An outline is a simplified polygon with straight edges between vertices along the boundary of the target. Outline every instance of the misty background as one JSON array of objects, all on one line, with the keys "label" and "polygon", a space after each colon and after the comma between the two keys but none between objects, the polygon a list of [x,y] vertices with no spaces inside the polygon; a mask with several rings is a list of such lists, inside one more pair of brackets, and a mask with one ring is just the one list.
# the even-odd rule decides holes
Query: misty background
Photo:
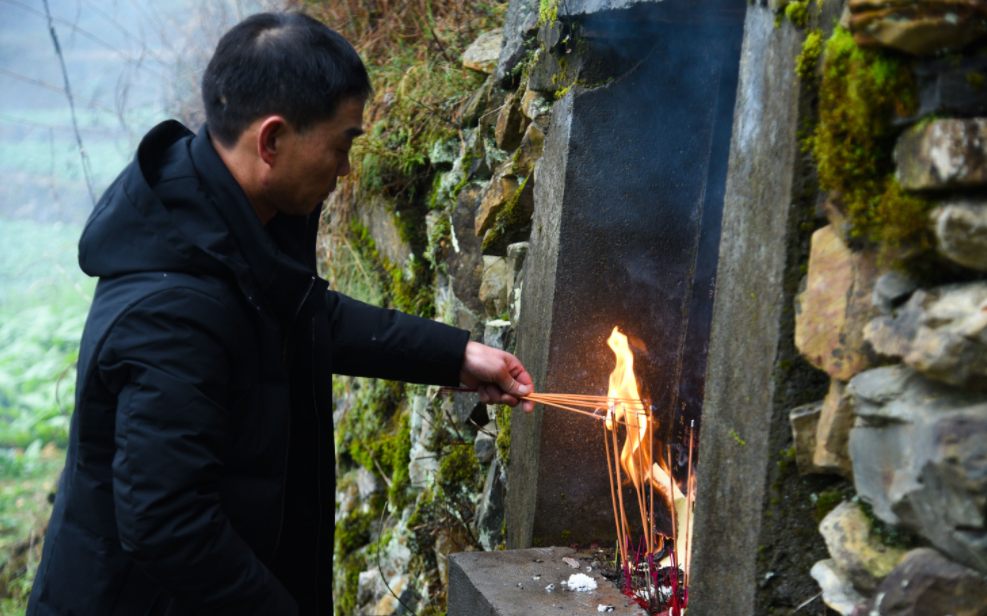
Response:
[{"label": "misty background", "polygon": [[[22,613],[50,506],[48,502],[62,468],[74,398],[75,370],[80,338],[96,282],[81,273],[77,261],[78,238],[95,202],[132,157],[141,138],[154,124],[175,117],[197,131],[202,121],[198,82],[220,35],[239,20],[260,10],[279,10],[282,0],[171,0],[0,0],[0,616]],[[57,54],[49,24],[53,27],[62,54]],[[74,104],[74,118],[66,90],[66,76]]]}]

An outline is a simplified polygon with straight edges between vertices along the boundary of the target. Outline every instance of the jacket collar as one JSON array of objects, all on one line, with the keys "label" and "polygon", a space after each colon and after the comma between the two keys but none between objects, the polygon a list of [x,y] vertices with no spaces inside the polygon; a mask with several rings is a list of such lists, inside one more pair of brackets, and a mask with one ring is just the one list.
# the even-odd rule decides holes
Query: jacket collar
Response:
[{"label": "jacket collar", "polygon": [[[190,149],[193,164],[203,188],[226,223],[239,253],[249,269],[250,276],[264,297],[265,303],[272,309],[283,329],[291,325],[316,276],[315,261],[315,245],[321,207],[308,216],[289,216],[279,213],[265,227],[261,223],[245,194],[214,148],[208,136],[208,127],[204,128],[191,140]],[[247,297],[252,303],[256,303],[253,298]]]}]

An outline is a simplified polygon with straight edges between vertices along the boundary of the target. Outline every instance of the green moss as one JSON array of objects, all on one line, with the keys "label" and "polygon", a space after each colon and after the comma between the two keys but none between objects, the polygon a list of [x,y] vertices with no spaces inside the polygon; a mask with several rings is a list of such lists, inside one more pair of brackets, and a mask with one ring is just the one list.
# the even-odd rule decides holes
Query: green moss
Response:
[{"label": "green moss", "polygon": [[739,435],[734,429],[730,429],[729,435],[735,440],[735,442],[742,446],[746,447],[746,443]]},{"label": "green moss", "polygon": [[985,77],[982,73],[972,72],[966,75],[967,82],[970,86],[975,92],[979,92],[983,89],[985,82]]},{"label": "green moss", "polygon": [[840,198],[847,213],[852,235],[890,249],[907,244],[927,245],[925,215],[931,204],[927,199],[905,193],[894,179],[893,147],[898,133],[892,122],[894,115],[907,116],[913,112],[916,104],[915,88],[909,65],[900,57],[882,50],[867,50],[857,47],[848,31],[838,27],[826,44],[822,78],[819,94],[819,121],[810,145],[818,167],[820,188]]},{"label": "green moss", "polygon": [[511,424],[511,408],[505,405],[498,405],[496,413],[496,420],[498,428],[498,434],[496,440],[496,444],[500,461],[506,468],[509,464],[510,460]]},{"label": "green moss", "polygon": [[343,518],[335,527],[334,539],[335,543],[334,552],[337,557],[344,557],[370,542],[371,534],[371,525],[374,517],[372,513],[358,510]]},{"label": "green moss", "polygon": [[[367,566],[366,559],[360,554],[354,554],[341,559],[338,555],[334,556],[334,607],[335,613],[341,615],[354,613],[357,606],[357,598],[359,575]],[[339,565],[336,564],[337,558]]]},{"label": "green moss", "polygon": [[480,478],[480,469],[474,448],[470,443],[453,445],[440,462],[439,470],[436,476],[436,484],[445,492],[451,494],[457,494],[464,490],[471,492],[475,492],[481,489],[482,485]]},{"label": "green moss", "polygon": [[519,202],[531,176],[527,176],[520,184],[518,188],[498,214],[489,233],[483,238],[482,247],[486,251],[508,240],[530,222],[530,212],[526,212],[524,206]]},{"label": "green moss", "polygon": [[428,246],[425,253],[426,258],[431,262],[433,269],[445,272],[446,264],[442,257],[446,248],[451,240],[451,221],[448,215],[441,215],[434,223],[428,239]]},{"label": "green moss", "polygon": [[837,487],[828,489],[822,492],[815,497],[815,503],[814,519],[816,523],[820,522],[834,509],[839,505],[853,496],[852,488],[848,487]]},{"label": "green moss", "polygon": [[796,60],[796,73],[801,79],[806,80],[810,79],[813,75],[823,48],[822,30],[814,29],[807,34],[800,53]]},{"label": "green moss", "polygon": [[[427,318],[433,318],[435,313],[434,292],[431,286],[428,264],[412,256],[411,262],[404,269],[398,264],[392,263],[380,253],[372,236],[366,226],[355,218],[350,221],[350,233],[354,238],[355,246],[362,256],[375,265],[377,274],[386,292],[386,302],[399,310]],[[410,233],[409,225],[401,221],[401,217],[397,217],[401,234]]]},{"label": "green moss", "polygon": [[561,533],[561,539],[563,543],[567,543],[569,540],[571,535],[571,531],[567,530],[563,530]]},{"label": "green moss", "polygon": [[547,23],[557,21],[558,8],[560,0],[540,0],[538,24],[539,27]]},{"label": "green moss", "polygon": [[875,516],[872,507],[867,503],[861,500],[859,504],[862,511],[869,520],[871,524],[871,535],[881,543],[889,547],[909,550],[921,546],[922,542],[918,536],[906,530],[897,528],[887,524]]},{"label": "green moss", "polygon": [[404,397],[403,384],[380,380],[374,381],[368,379],[357,393],[357,402],[347,413],[341,422],[337,434],[341,440],[336,447],[346,451],[354,462],[379,476],[384,475],[390,485],[386,496],[393,507],[402,509],[411,503],[409,467],[411,442],[410,433],[410,411],[397,412],[399,403]]},{"label": "green moss", "polygon": [[809,16],[809,0],[798,0],[789,3],[785,9],[785,15],[792,24],[799,28],[803,28],[808,24]]}]

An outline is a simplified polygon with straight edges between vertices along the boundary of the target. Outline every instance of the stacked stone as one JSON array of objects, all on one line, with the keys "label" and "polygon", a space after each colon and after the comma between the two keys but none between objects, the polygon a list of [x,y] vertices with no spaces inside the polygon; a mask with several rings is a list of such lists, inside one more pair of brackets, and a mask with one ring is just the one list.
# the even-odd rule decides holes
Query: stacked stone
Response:
[{"label": "stacked stone", "polygon": [[[888,253],[848,246],[839,212],[829,204],[830,225],[814,232],[805,286],[797,301],[796,346],[808,361],[828,374],[832,382],[825,400],[792,410],[790,415],[800,473],[836,473],[853,481],[858,496],[832,510],[819,526],[832,558],[818,562],[812,570],[827,604],[844,615],[987,614],[987,279],[987,116],[987,92],[982,92],[985,58],[979,53],[942,58],[943,54],[960,52],[985,34],[987,3],[977,0],[849,0],[842,22],[860,47],[883,47],[914,56],[920,110],[912,127],[902,132],[895,145],[896,177],[902,188],[937,203],[927,222],[936,250],[922,255],[924,275],[903,274]],[[928,545],[908,552],[879,542],[863,504],[883,523],[915,534]],[[915,257],[905,245],[891,257]]]},{"label": "stacked stone", "polygon": [[[531,21],[532,8],[524,3],[511,3],[506,41],[500,30],[481,34],[463,55],[463,68],[489,76],[457,111],[461,138],[434,144],[429,155],[430,164],[438,170],[430,200],[433,205],[426,218],[428,245],[426,257],[433,261],[436,319],[471,331],[471,338],[493,347],[513,351],[523,285],[522,267],[526,255],[533,208],[533,193],[552,103],[551,97],[533,90],[511,70],[524,60],[527,40],[521,34],[522,21]],[[503,548],[506,460],[500,459],[507,443],[497,443],[500,432],[495,407],[482,404],[476,394],[458,394],[440,399],[417,394],[402,402],[410,407],[411,446],[409,476],[420,502],[434,485],[441,466],[440,454],[429,449],[435,425],[444,424],[472,443],[484,480],[482,490],[467,495],[475,510],[469,529],[454,526],[436,533],[433,554],[442,586],[448,585],[448,554],[477,548],[469,533],[484,551]],[[416,503],[386,519],[380,530],[376,519],[368,530],[372,542],[379,541],[380,567],[375,556],[366,558],[368,569],[359,573],[356,614],[392,614],[402,610],[398,597],[410,606],[419,606],[433,572],[411,571],[415,546],[409,546]],[[360,205],[359,216],[384,260],[399,266],[421,256],[400,237],[400,214],[380,196]],[[338,480],[336,527],[350,518],[371,512],[371,502],[385,487],[366,469],[358,468]],[[341,399],[335,407],[343,410],[355,402]],[[520,10],[526,11],[514,26]]]}]

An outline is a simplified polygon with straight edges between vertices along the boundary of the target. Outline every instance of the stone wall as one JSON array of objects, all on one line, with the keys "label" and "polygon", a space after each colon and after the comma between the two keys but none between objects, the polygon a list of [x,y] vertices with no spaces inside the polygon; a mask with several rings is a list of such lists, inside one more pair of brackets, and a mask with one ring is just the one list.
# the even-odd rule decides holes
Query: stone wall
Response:
[{"label": "stone wall", "polygon": [[721,245],[702,441],[690,614],[822,613],[823,604],[843,614],[987,614],[984,580],[985,534],[984,446],[987,415],[981,369],[985,356],[980,331],[985,312],[982,226],[985,146],[980,134],[987,97],[983,91],[982,8],[978,3],[773,1],[748,6]]}]

